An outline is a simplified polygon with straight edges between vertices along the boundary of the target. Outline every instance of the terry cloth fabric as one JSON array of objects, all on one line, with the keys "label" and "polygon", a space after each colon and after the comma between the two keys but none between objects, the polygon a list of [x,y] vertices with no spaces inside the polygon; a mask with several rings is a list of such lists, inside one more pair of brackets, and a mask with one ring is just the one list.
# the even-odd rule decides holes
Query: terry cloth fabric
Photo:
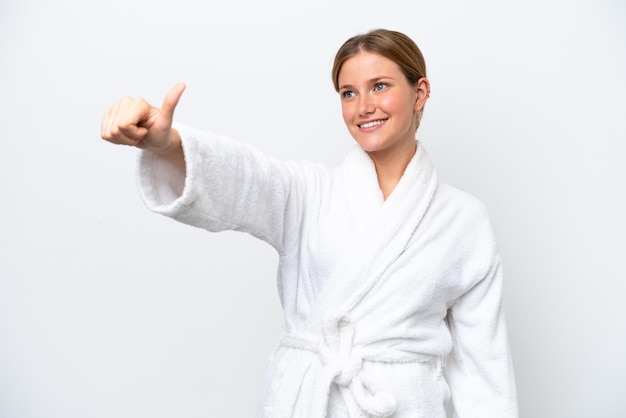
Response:
[{"label": "terry cloth fabric", "polygon": [[242,142],[179,125],[187,168],[187,177],[152,152],[141,153],[137,177],[142,197],[151,210],[208,231],[236,230],[246,232],[274,247],[279,255],[278,286],[285,317],[285,331],[274,353],[259,400],[257,417],[348,417],[443,418],[450,403],[455,418],[513,418],[518,417],[514,374],[501,304],[502,269],[487,209],[479,200],[440,181],[421,142],[393,193],[385,201],[379,188],[374,164],[367,154],[356,145],[340,166],[332,170],[309,162],[282,162]]}]

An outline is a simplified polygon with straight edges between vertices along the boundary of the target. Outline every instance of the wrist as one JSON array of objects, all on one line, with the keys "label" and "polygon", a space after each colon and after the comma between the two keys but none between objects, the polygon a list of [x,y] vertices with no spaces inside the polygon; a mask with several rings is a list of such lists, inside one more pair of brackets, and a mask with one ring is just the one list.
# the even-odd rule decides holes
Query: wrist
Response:
[{"label": "wrist", "polygon": [[152,150],[163,158],[168,161],[174,166],[179,168],[185,176],[186,170],[186,166],[182,144],[182,140],[180,135],[177,130],[172,128],[170,132],[170,139],[167,145],[163,148],[159,150]]},{"label": "wrist", "polygon": [[152,150],[156,153],[164,157],[169,157],[174,156],[182,152],[182,141],[181,137],[179,133],[176,129],[172,128],[169,135],[170,137],[168,142],[166,146],[162,148]]}]

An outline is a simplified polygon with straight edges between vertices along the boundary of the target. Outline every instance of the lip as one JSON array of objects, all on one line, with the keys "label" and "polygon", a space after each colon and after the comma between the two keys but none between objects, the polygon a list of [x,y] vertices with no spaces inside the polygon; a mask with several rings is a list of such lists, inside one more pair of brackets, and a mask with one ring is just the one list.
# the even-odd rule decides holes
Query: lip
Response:
[{"label": "lip", "polygon": [[[365,130],[372,130],[377,128],[383,125],[387,122],[388,118],[379,118],[377,119],[373,119],[357,123],[357,127],[360,129]],[[364,127],[364,125],[371,124],[371,123],[375,123],[371,126]]]}]

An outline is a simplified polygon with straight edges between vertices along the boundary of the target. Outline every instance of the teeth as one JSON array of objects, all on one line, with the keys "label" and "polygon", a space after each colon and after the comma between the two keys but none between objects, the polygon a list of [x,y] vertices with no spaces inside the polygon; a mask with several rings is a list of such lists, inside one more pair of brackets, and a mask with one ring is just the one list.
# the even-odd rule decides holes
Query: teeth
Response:
[{"label": "teeth", "polygon": [[360,128],[368,128],[380,125],[384,123],[386,121],[384,120],[378,120],[376,121],[368,122],[368,123],[360,125],[359,124]]}]

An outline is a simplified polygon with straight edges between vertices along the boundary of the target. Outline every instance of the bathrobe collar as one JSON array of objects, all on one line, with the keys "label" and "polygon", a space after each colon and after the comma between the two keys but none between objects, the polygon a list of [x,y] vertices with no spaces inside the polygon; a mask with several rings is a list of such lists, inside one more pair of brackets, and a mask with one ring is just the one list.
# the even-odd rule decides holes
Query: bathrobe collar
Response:
[{"label": "bathrobe collar", "polygon": [[340,167],[344,191],[356,232],[349,248],[335,274],[328,278],[320,294],[316,304],[317,309],[310,318],[340,320],[346,317],[352,309],[379,281],[387,269],[402,253],[419,225],[431,202],[438,184],[438,178],[432,163],[423,146],[418,143],[415,153],[394,191],[384,200],[379,186],[373,161],[365,151],[357,147],[350,152]]}]

